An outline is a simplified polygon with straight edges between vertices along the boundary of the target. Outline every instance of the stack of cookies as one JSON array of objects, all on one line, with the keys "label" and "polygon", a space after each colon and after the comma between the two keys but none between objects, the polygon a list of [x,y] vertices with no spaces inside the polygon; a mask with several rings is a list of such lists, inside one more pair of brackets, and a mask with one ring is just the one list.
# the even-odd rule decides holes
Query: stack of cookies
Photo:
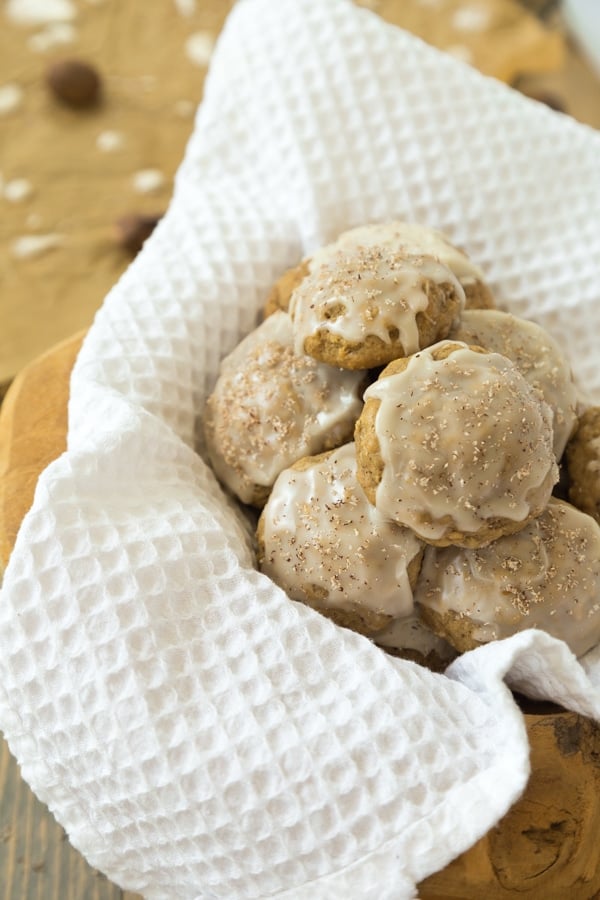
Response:
[{"label": "stack of cookies", "polygon": [[[497,309],[482,271],[441,233],[419,225],[392,222],[352,229],[284,275],[266,301],[264,322],[222,363],[220,376],[206,406],[205,431],[209,458],[220,481],[242,502],[262,509],[257,530],[258,566],[294,600],[301,601],[391,650],[434,666],[444,665],[454,654],[529,627],[540,628],[566,641],[576,655],[582,655],[600,640],[600,526],[592,514],[595,494],[584,485],[591,471],[600,480],[600,418],[588,409],[579,423],[576,391],[568,364],[555,340],[538,325]],[[563,457],[571,472],[571,497],[581,509],[553,496]]]}]

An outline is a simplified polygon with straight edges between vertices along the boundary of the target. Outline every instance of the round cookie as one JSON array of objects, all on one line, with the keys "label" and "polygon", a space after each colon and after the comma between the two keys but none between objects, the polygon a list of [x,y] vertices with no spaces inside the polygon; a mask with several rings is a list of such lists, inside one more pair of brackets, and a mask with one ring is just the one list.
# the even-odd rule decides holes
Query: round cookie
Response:
[{"label": "round cookie", "polygon": [[317,250],[307,262],[309,271],[324,263],[328,263],[338,251],[351,252],[360,247],[377,247],[382,249],[385,253],[403,251],[416,256],[425,255],[434,257],[454,274],[460,283],[465,293],[465,308],[493,308],[496,303],[482,271],[468,256],[465,252],[452,244],[443,232],[424,225],[395,220],[382,223],[374,223],[352,229],[342,233],[334,243]]},{"label": "round cookie", "polygon": [[407,355],[445,336],[464,305],[464,292],[456,276],[433,256],[375,244],[362,243],[348,248],[332,246],[324,259],[312,259],[310,272],[293,292],[290,307],[294,330],[295,349],[298,354],[305,353],[331,365],[352,369],[365,369],[383,365],[399,357]]},{"label": "round cookie", "polygon": [[424,254],[433,255],[456,275],[465,292],[465,309],[495,308],[494,296],[484,279],[483,271],[469,259],[466,253],[451,243],[442,232],[421,225],[396,221],[386,223],[363,226],[342,233],[335,242],[319,250],[311,257],[306,258],[297,266],[287,271],[276,283],[270,293],[264,308],[264,317],[268,316],[278,309],[288,310],[293,291],[315,267],[327,261],[339,249],[347,250],[362,245],[377,245],[410,251],[417,255]]},{"label": "round cookie", "polygon": [[221,481],[244,503],[262,507],[278,474],[301,457],[337,447],[351,438],[354,424],[361,410],[364,373],[350,372],[323,365],[309,357],[296,355],[293,350],[291,321],[287,313],[277,312],[246,337],[222,363],[218,380],[206,404],[204,426],[208,453],[213,469]]},{"label": "round cookie", "polygon": [[406,359],[397,360],[384,369],[378,380],[365,391],[365,405],[355,429],[359,480],[368,498],[384,516],[413,529],[425,542],[437,545],[480,546],[521,528],[545,508],[559,474],[552,448],[552,416],[550,408],[528,384],[513,363],[504,356],[458,342],[442,341]]},{"label": "round cookie", "polygon": [[451,330],[448,338],[470,344],[474,344],[503,355],[512,360],[526,380],[539,391],[552,410],[553,416],[554,450],[556,458],[560,459],[577,420],[577,393],[569,365],[556,341],[538,324],[498,310],[470,310],[464,312],[460,320]]},{"label": "round cookie", "polygon": [[341,625],[367,635],[377,632],[396,618],[412,613],[414,588],[424,546],[412,532],[385,520],[367,500],[356,479],[355,445],[350,443],[331,452],[300,460],[279,475],[260,518],[257,532],[259,567],[293,599],[301,601],[323,613]]},{"label": "round cookie", "polygon": [[590,407],[581,415],[575,432],[566,449],[566,457],[569,485],[569,500],[579,509],[593,517],[596,521],[600,523],[600,407]]},{"label": "round cookie", "polygon": [[518,533],[503,537],[484,548],[464,549],[454,547],[427,549],[415,594],[423,620],[461,652],[493,640],[504,638],[527,628],[539,628],[565,641],[578,657],[600,642],[600,526],[591,517],[562,501],[552,498],[543,513]]}]

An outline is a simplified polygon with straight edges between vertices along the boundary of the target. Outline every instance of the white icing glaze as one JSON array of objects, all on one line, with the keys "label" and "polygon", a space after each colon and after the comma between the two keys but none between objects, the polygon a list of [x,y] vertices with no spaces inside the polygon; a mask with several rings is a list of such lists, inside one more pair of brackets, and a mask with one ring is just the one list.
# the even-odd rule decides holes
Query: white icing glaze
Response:
[{"label": "white icing glaze", "polygon": [[133,186],[135,191],[139,193],[153,193],[161,189],[165,183],[165,176],[160,170],[151,168],[137,171],[133,178]]},{"label": "white icing glaze", "polygon": [[413,595],[407,571],[408,564],[422,551],[422,543],[409,530],[387,522],[367,500],[356,478],[355,445],[350,442],[302,471],[291,468],[284,471],[278,477],[263,514],[265,553],[262,571],[283,588],[293,600],[308,600],[315,588],[323,595],[322,604],[329,607],[350,608],[357,606],[396,617],[410,614],[413,607]]},{"label": "white icing glaze", "polygon": [[527,628],[540,628],[565,641],[576,655],[580,656],[600,641],[600,527],[591,517],[552,497],[544,512],[516,534],[505,536],[483,548],[469,550],[453,547],[427,549],[415,595],[418,602],[442,615],[450,611],[468,620],[475,640],[481,642],[500,639]]},{"label": "white icing glaze", "polygon": [[463,313],[461,320],[451,331],[448,337],[470,344],[476,344],[505,356],[512,360],[526,380],[541,393],[553,412],[554,450],[556,458],[560,458],[577,422],[577,392],[569,366],[558,344],[542,327],[531,321],[518,318],[508,313],[495,310],[468,310]]},{"label": "white icing glaze", "polygon": [[13,83],[10,83],[0,86],[0,116],[7,115],[11,113],[20,107],[23,101],[24,92],[20,85]]},{"label": "white icing glaze", "polygon": [[185,52],[188,59],[193,64],[202,68],[207,67],[211,58],[214,49],[215,41],[215,36],[212,32],[206,31],[199,31],[190,35],[185,44]]},{"label": "white icing glaze", "polygon": [[4,11],[7,17],[16,24],[30,26],[69,21],[73,20],[77,13],[75,5],[71,0],[6,0],[4,7]]},{"label": "white icing glaze", "polygon": [[463,344],[445,359],[433,360],[432,351],[450,343],[445,340],[412,356],[403,372],[381,378],[367,389],[364,399],[373,398],[381,401],[376,417],[375,428],[384,465],[382,479],[376,490],[376,506],[393,520],[412,528],[426,540],[441,540],[453,529],[465,534],[477,533],[488,520],[498,518],[519,522],[543,508],[559,475],[552,451],[551,411],[507,358],[495,353],[476,353]]},{"label": "white icing glaze", "polygon": [[452,244],[442,232],[420,224],[394,220],[383,223],[376,223],[351,229],[341,234],[335,242],[315,251],[309,262],[309,271],[325,263],[330,263],[338,249],[351,251],[361,246],[379,246],[387,251],[406,252],[415,255],[425,254],[435,257],[452,271],[463,285],[485,280],[481,269],[471,261],[467,255]]},{"label": "white icing glaze", "polygon": [[384,648],[399,650],[413,650],[426,657],[430,654],[435,654],[440,660],[449,662],[457,656],[456,652],[449,643],[430,630],[420,618],[418,612],[415,611],[409,615],[395,619],[385,628],[370,637],[375,643]]},{"label": "white icing glaze", "polygon": [[213,467],[222,481],[244,502],[251,501],[254,485],[270,487],[280,472],[303,456],[316,454],[346,440],[362,408],[361,391],[364,373],[346,371],[318,363],[309,357],[294,355],[291,319],[286,313],[278,312],[268,318],[239,344],[221,364],[220,376],[207,405],[207,443]]},{"label": "white icing glaze", "polygon": [[63,236],[55,233],[40,235],[27,235],[17,238],[11,246],[12,255],[16,258],[20,259],[24,259],[37,257],[51,250],[59,247],[63,242]]},{"label": "white icing glaze", "polygon": [[[464,291],[451,270],[431,255],[409,255],[404,249],[396,250],[373,241],[345,247],[343,235],[340,246],[334,245],[314,255],[310,264],[310,272],[293,292],[290,307],[294,328],[296,353],[303,353],[306,338],[319,332],[328,332],[339,336],[352,345],[360,344],[369,336],[375,336],[390,344],[389,329],[396,328],[406,354],[413,353],[420,347],[416,316],[428,307],[429,301],[424,289],[426,280],[441,284],[450,282],[464,304]],[[341,303],[343,311],[338,311]]]}]

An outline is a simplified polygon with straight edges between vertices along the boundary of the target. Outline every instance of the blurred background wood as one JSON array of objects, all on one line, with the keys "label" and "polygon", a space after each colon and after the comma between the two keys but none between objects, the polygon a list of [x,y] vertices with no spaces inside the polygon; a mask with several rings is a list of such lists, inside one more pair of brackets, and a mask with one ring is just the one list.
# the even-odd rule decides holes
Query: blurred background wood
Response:
[{"label": "blurred background wood", "polygon": [[[2,131],[0,150],[0,388],[38,354],[90,324],[102,300],[132,258],[131,248],[118,229],[124,216],[137,214],[150,218],[165,211],[172,190],[173,178],[192,128],[212,48],[234,0],[154,0],[151,12],[136,0],[63,0],[68,21],[24,24],[10,19],[8,9],[18,9],[23,0],[0,4],[0,120]],[[594,126],[600,126],[600,80],[562,29],[558,12],[539,20],[522,0],[355,0],[389,22],[416,33],[425,40],[490,75],[534,92],[553,92],[565,111]],[[52,62],[77,56],[93,66],[102,80],[101,101],[88,110],[68,109],[53,96],[46,73]],[[44,3],[28,4],[39,12]]]}]

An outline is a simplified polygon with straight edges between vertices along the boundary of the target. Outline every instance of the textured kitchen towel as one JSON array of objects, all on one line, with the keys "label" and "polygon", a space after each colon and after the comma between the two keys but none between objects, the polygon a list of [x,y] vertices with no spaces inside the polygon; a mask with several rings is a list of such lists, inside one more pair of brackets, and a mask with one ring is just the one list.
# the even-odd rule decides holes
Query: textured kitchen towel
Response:
[{"label": "textured kitchen towel", "polygon": [[596,133],[491,81],[343,0],[241,0],[220,39],[170,209],[134,263],[104,301],[72,375],[68,451],[44,472],[7,569],[0,604],[0,723],[30,785],[65,827],[75,847],[118,884],[158,900],[265,898],[399,900],[415,896],[415,884],[470,846],[500,818],[524,788],[528,775],[527,733],[505,682],[537,697],[549,696],[590,716],[600,717],[599,664],[592,651],[583,669],[562,643],[532,631],[465,655],[444,676],[387,656],[367,641],[298,604],[254,570],[246,520],[226,499],[196,448],[204,401],[215,379],[219,361],[252,326],[270,285],[288,266],[350,225],[396,217],[441,227],[481,265],[503,306],[540,322],[561,340],[583,390],[600,400],[596,339],[600,329],[600,138]]}]

